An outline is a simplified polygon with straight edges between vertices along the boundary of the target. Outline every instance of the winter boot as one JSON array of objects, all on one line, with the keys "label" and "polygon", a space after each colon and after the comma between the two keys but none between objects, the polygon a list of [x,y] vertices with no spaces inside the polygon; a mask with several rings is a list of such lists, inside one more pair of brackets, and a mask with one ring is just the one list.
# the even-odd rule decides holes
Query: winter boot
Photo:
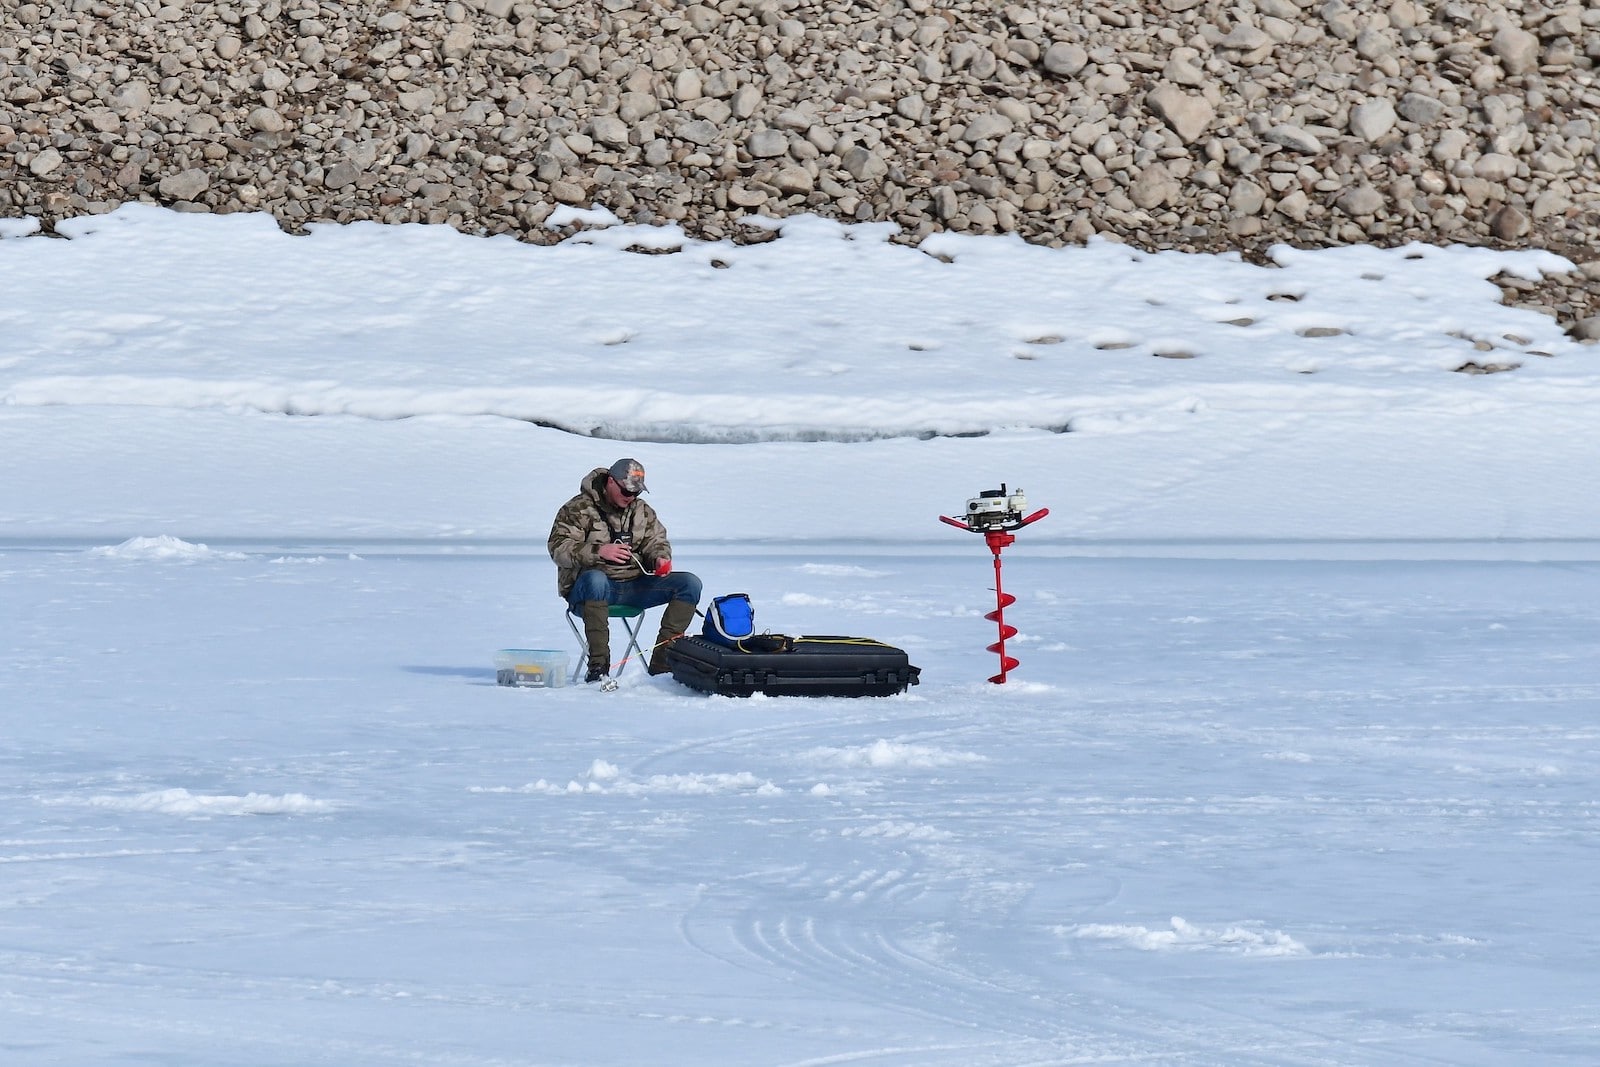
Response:
[{"label": "winter boot", "polygon": [[587,650],[587,668],[585,678],[585,684],[597,682],[609,675],[610,660],[610,636],[609,603],[602,600],[591,600],[582,602],[582,614]]},{"label": "winter boot", "polygon": [[649,675],[658,675],[667,673],[671,670],[666,661],[666,650],[670,642],[681,636],[692,621],[696,610],[695,605],[687,601],[675,599],[669,602],[663,613],[657,639],[647,667]]}]

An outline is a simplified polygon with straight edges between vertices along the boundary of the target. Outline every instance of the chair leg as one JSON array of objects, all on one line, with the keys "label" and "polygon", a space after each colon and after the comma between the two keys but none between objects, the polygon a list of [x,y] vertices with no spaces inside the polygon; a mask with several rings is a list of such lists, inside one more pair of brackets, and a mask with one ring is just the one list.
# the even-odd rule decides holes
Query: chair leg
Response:
[{"label": "chair leg", "polygon": [[575,642],[578,646],[580,659],[586,667],[588,651],[587,643],[583,633],[577,623],[578,616],[569,611],[563,613]]},{"label": "chair leg", "polygon": [[645,616],[642,613],[631,618],[624,618],[623,622],[628,641],[626,654],[630,661],[644,662],[644,654],[639,642],[639,636]]},{"label": "chair leg", "polygon": [[[564,613],[574,639],[578,643],[586,668],[586,680],[597,680],[587,677],[598,668],[604,674],[608,674],[611,665],[610,654],[610,626],[609,605],[602,601],[589,601],[582,604],[583,627],[580,631],[577,619],[581,617],[569,611]],[[620,616],[627,638],[624,663],[635,661],[645,665],[645,654],[640,643],[640,636],[646,616],[642,613],[631,618]],[[591,605],[598,606],[591,611]]]}]

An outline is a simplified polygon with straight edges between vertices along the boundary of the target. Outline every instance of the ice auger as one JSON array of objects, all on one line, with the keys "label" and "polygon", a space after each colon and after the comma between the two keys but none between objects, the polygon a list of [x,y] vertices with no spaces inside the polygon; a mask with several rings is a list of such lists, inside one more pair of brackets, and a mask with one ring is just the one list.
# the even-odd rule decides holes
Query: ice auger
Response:
[{"label": "ice auger", "polygon": [[1000,672],[989,678],[990,683],[1001,684],[1006,682],[1008,672],[1019,666],[1019,661],[1006,653],[1005,642],[1019,631],[1004,621],[1004,609],[1015,602],[1017,598],[1003,591],[1001,551],[1015,541],[1014,531],[1048,516],[1048,508],[1042,508],[1024,516],[1027,506],[1023,489],[1008,493],[1003,482],[1000,489],[985,491],[968,500],[965,516],[959,519],[941,515],[941,521],[968,531],[983,534],[987,545],[992,553],[995,579],[996,609],[983,617],[997,623],[998,641],[986,647],[999,655]]}]

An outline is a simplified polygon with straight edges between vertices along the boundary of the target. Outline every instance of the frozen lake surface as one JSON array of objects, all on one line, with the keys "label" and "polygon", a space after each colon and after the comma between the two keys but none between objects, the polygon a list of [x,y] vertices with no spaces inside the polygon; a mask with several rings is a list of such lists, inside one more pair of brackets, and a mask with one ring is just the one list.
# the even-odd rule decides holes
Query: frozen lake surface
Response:
[{"label": "frozen lake surface", "polygon": [[501,645],[571,648],[545,561],[523,546],[200,546],[170,539],[104,547],[10,545],[0,556],[11,609],[0,623],[8,707],[0,852],[0,1048],[17,1064],[867,1064],[911,1067],[1119,1062],[1203,1064],[1592,1063],[1600,1049],[1600,920],[1581,902],[1595,866],[1600,762],[1600,562],[1096,558],[1017,545],[1005,554],[1019,667],[1005,687],[991,686],[989,558],[976,538],[900,556],[844,544],[679,553],[717,591],[750,591],[760,627],[788,633],[858,633],[905,646],[924,674],[908,695],[884,699],[718,699],[635,673],[618,693],[495,687],[489,657]]},{"label": "frozen lake surface", "polygon": [[[430,227],[324,226],[290,237],[265,215],[204,216],[133,205],[37,234],[38,220],[0,221],[0,1062],[9,1067],[1037,1067],[1099,1062],[1198,1067],[1489,1067],[1600,1064],[1600,792],[1600,363],[1546,315],[1501,304],[1504,275],[1533,280],[1573,264],[1546,252],[1453,247],[1273,249],[1269,261],[940,234],[910,249],[882,226],[785,219],[773,241],[738,246],[562,207],[549,248]],[[588,470],[639,458],[682,568],[700,573],[708,593],[750,592],[761,629],[871,637],[907,648],[923,684],[885,699],[715,699],[634,672],[616,693],[495,687],[491,656],[500,646],[572,647],[543,543],[551,518]],[[1051,512],[1005,553],[1018,670],[994,687],[992,566],[980,540],[937,521],[1001,484]]]}]

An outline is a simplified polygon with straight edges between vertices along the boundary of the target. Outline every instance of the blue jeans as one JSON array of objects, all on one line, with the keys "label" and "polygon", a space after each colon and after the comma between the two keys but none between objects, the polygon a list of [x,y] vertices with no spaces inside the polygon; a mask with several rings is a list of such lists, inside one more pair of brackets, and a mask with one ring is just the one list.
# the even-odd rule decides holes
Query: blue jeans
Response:
[{"label": "blue jeans", "polygon": [[613,604],[645,609],[665,604],[673,600],[683,600],[696,607],[702,592],[702,581],[691,572],[675,571],[663,577],[643,576],[626,581],[613,581],[600,569],[581,571],[567,597],[572,613],[581,614],[584,601],[598,600]]}]

